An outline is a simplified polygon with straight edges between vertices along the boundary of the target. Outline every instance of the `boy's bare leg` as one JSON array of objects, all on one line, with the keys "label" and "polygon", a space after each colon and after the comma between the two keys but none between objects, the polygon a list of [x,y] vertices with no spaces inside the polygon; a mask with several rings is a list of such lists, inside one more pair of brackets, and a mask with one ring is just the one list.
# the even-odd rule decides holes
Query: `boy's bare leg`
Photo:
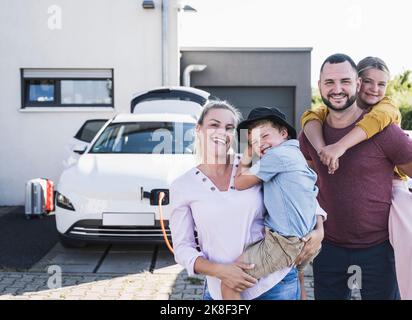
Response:
[{"label": "boy's bare leg", "polygon": [[299,280],[300,284],[301,292],[301,300],[307,300],[307,296],[305,288],[304,275],[304,270],[300,270],[298,273]]},{"label": "boy's bare leg", "polygon": [[230,288],[222,283],[221,286],[222,296],[223,300],[241,300],[241,296],[240,293],[235,290]]}]

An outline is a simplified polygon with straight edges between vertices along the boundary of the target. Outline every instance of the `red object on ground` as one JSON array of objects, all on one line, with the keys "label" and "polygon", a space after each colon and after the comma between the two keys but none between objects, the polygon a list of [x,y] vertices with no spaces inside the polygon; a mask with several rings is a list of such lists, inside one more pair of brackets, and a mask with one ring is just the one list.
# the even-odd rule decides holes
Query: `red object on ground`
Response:
[{"label": "red object on ground", "polygon": [[46,179],[45,201],[45,211],[48,213],[54,211],[54,184],[52,180]]}]

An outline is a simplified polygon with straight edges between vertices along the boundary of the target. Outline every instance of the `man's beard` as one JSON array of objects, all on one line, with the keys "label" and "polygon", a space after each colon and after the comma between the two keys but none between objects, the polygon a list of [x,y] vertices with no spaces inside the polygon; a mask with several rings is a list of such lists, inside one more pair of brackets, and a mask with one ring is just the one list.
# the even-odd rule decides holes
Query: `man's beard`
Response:
[{"label": "man's beard", "polygon": [[332,103],[321,94],[321,97],[325,105],[329,108],[335,111],[340,112],[341,112],[353,105],[357,98],[357,94],[352,95],[354,96],[349,97],[345,105],[339,108],[336,108],[336,107],[332,105]]}]

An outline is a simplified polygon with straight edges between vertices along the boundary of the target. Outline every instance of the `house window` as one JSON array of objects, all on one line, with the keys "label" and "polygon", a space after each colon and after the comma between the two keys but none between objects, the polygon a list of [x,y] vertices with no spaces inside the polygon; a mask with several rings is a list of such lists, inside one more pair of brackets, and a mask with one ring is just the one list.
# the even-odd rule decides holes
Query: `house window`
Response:
[{"label": "house window", "polygon": [[28,103],[51,103],[55,102],[55,80],[37,80],[31,79],[33,80],[27,80],[28,98]]},{"label": "house window", "polygon": [[76,70],[72,69],[68,70],[63,69],[59,70],[55,69],[22,69],[22,108],[39,107],[113,107],[113,70],[92,70],[80,69]]}]

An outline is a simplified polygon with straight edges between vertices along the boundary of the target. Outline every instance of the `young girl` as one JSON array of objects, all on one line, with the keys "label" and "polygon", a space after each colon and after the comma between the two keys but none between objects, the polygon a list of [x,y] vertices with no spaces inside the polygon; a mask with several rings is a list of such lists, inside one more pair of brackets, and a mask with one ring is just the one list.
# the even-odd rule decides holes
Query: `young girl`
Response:
[{"label": "young girl", "polygon": [[[361,142],[370,138],[384,129],[392,123],[401,124],[401,114],[389,98],[385,96],[386,89],[389,78],[389,71],[384,61],[376,57],[366,57],[358,63],[357,68],[361,83],[357,101],[359,107],[369,111],[357,124],[355,128],[335,144],[326,146],[323,138],[322,125],[328,113],[327,108],[323,106],[315,110],[306,111],[302,117],[302,127],[306,136],[318,153],[321,160],[329,169],[329,173],[333,174],[339,167],[339,158],[350,148]],[[406,184],[407,176],[395,167],[392,202],[389,220],[389,232],[390,240],[395,252],[395,260],[398,283],[402,299],[412,299],[412,269],[409,264],[412,259],[412,248],[410,244],[412,240],[412,195],[409,191]]]}]

